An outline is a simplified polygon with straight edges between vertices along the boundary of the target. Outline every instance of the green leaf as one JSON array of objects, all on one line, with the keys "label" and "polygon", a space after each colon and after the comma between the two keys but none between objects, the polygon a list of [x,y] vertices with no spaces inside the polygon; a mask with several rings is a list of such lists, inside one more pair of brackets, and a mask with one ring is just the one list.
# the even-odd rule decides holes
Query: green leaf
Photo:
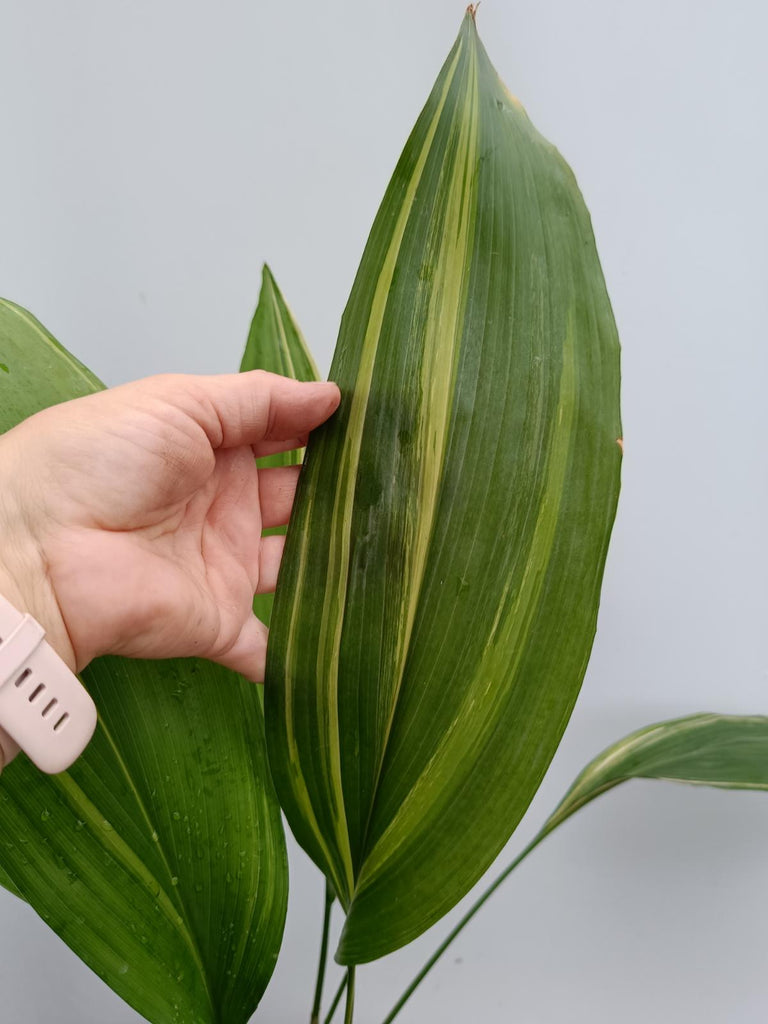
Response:
[{"label": "green leaf", "polygon": [[[250,328],[240,369],[242,371],[261,369],[303,381],[320,380],[319,372],[300,330],[267,264],[263,264],[262,280],[258,303]],[[285,458],[296,453],[280,453],[280,458]],[[284,461],[277,464],[289,464]]]},{"label": "green leaf", "polygon": [[344,316],[331,373],[342,389],[342,408],[310,439],[276,597],[265,694],[270,761],[283,808],[300,843],[330,879],[348,915],[336,957],[343,963],[365,962],[406,944],[453,907],[489,866],[524,814],[553,756],[577,696],[593,641],[602,572],[619,489],[620,445],[618,339],[584,202],[569,168],[499,81],[468,15],[398,163],[371,232]]},{"label": "green leaf", "polygon": [[0,886],[1,886],[13,894],[23,899],[21,893],[15,885],[9,875],[0,866]]},{"label": "green leaf", "polygon": [[581,772],[559,805],[530,843],[487,887],[451,931],[416,976],[382,1023],[390,1024],[452,943],[512,872],[552,831],[589,802],[622,782],[640,778],[656,779],[730,789],[768,790],[768,717],[727,716],[711,714],[699,714],[653,725],[636,731],[604,750]]},{"label": "green leaf", "polygon": [[[82,676],[99,709],[99,725],[90,746],[69,772],[45,777],[20,755],[0,777],[0,881],[11,885],[97,974],[147,1019],[158,1024],[237,1024],[250,1018],[271,975],[281,940],[287,897],[287,864],[280,815],[266,763],[262,714],[256,688],[225,669],[194,659],[157,662],[104,658],[92,663]],[[0,375],[0,432],[47,405],[100,389],[99,381],[63,349],[27,311],[0,300],[0,358],[10,373]]]},{"label": "green leaf", "polygon": [[[319,373],[301,332],[276,283],[268,265],[264,264],[262,272],[262,283],[257,307],[253,318],[240,368],[240,372],[261,369],[304,381],[320,380]],[[262,458],[258,464],[262,467],[300,464],[304,451],[295,449]],[[265,624],[269,625],[273,604],[273,594],[261,594],[254,597],[254,612]],[[268,534],[283,534],[285,528],[274,528],[264,532]]]},{"label": "green leaf", "polygon": [[730,789],[768,790],[768,718],[760,716],[727,716],[712,714],[698,714],[649,726],[631,734],[606,749],[583,770],[537,836],[537,841],[551,832],[579,809],[604,792],[630,779],[647,778]]}]

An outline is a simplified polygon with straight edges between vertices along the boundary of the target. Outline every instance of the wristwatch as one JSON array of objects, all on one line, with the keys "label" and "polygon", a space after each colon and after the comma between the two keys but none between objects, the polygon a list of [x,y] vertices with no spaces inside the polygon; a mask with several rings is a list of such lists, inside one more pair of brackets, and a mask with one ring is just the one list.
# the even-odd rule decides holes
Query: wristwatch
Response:
[{"label": "wristwatch", "polygon": [[0,771],[21,749],[43,773],[55,774],[68,768],[85,749],[95,730],[97,714],[93,700],[75,675],[46,641],[44,628],[30,614],[22,614],[0,594]]}]

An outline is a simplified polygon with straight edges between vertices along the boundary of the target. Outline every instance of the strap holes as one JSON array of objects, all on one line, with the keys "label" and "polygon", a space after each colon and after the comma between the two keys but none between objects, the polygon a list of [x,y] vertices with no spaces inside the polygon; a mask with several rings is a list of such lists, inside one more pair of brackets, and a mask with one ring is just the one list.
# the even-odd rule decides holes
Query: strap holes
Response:
[{"label": "strap holes", "polygon": [[42,683],[37,686],[29,696],[28,701],[32,703],[44,692],[46,688]]},{"label": "strap holes", "polygon": [[57,704],[58,700],[54,698],[45,707],[42,712],[42,717],[45,718],[52,710]]},{"label": "strap holes", "polygon": [[22,685],[31,674],[31,669],[28,668],[23,671],[15,681],[15,685],[17,688],[22,686]]},{"label": "strap holes", "polygon": [[64,713],[58,720],[54,726],[52,731],[56,732],[63,728],[67,721],[69,720],[70,716],[68,713]]}]

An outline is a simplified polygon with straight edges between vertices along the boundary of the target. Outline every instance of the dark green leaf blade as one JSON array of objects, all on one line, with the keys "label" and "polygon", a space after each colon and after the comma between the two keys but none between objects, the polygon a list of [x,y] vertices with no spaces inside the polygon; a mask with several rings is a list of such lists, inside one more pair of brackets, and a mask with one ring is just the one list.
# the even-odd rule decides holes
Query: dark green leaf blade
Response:
[{"label": "dark green leaf blade", "polygon": [[578,693],[594,635],[601,577],[620,484],[619,345],[586,208],[569,168],[501,84],[468,17],[399,161],[377,217],[346,309],[331,373],[343,391],[338,415],[311,439],[278,586],[269,655],[266,700],[270,760],[283,807],[298,839],[332,881],[349,914],[336,958],[348,964],[374,959],[417,937],[463,896],[493,860],[521,819],[556,749]]},{"label": "dark green leaf blade", "polygon": [[15,896],[24,899],[21,893],[15,885],[10,877],[1,866],[0,868],[0,885]]},{"label": "dark green leaf blade", "polygon": [[[281,941],[287,898],[287,864],[280,816],[266,764],[262,714],[256,688],[226,670],[194,658],[156,663],[103,657],[82,675],[99,708],[100,721],[93,742],[68,773],[44,777],[22,755],[0,775],[0,882],[7,880],[88,965],[128,1002],[155,1024],[177,1022],[244,1024],[252,1014],[271,975]],[[0,432],[49,404],[100,389],[100,382],[65,351],[29,313],[11,303],[0,301],[0,359],[10,370],[0,376]]]},{"label": "dark green leaf blade", "polygon": [[[262,271],[262,280],[258,303],[250,328],[240,368],[240,372],[261,369],[304,381],[320,380],[319,373],[302,333],[281,292],[268,265],[264,264]],[[291,450],[262,458],[258,463],[260,467],[291,465],[299,464],[303,457],[303,450]],[[269,626],[273,605],[273,594],[259,594],[254,597],[254,614]],[[281,526],[265,532],[275,534],[286,532]]]}]

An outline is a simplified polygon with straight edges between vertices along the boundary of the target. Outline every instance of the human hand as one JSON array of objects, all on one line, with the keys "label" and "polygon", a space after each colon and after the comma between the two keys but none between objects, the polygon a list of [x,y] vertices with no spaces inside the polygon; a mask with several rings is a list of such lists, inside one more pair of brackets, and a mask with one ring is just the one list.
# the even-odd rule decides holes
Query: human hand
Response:
[{"label": "human hand", "polygon": [[19,610],[31,613],[47,630],[47,639],[75,672],[99,654],[111,653],[140,658],[204,656],[257,681],[263,680],[268,629],[252,614],[253,594],[274,590],[284,538],[261,538],[262,529],[288,522],[299,467],[256,469],[254,457],[303,446],[309,431],[327,419],[339,404],[339,390],[331,383],[301,383],[261,371],[208,377],[169,375],[152,377],[46,409],[0,437],[0,590]]}]

